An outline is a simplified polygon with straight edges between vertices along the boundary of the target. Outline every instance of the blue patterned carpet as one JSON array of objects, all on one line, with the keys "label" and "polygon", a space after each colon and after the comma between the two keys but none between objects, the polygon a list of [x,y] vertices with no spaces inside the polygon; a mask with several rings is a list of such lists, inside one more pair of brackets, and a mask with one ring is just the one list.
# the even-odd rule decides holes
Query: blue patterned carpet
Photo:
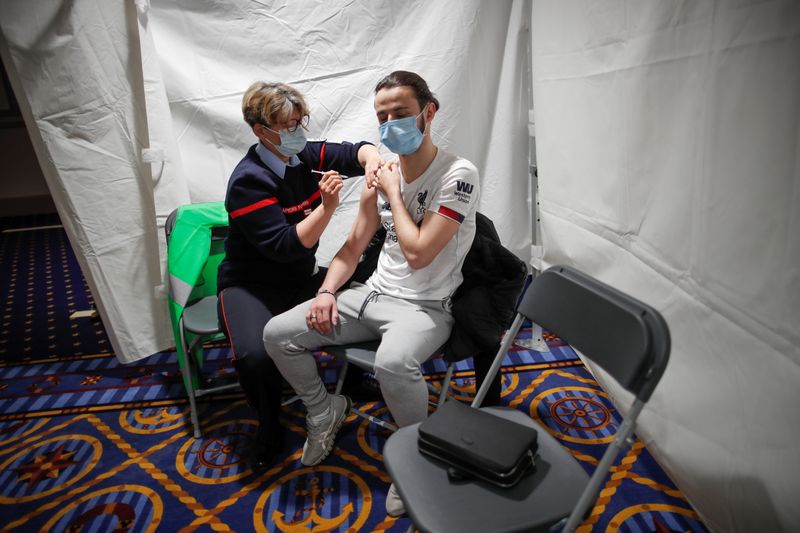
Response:
[{"label": "blue patterned carpet", "polygon": [[[174,352],[158,353],[136,365],[118,365],[98,318],[68,318],[75,311],[90,309],[93,302],[61,228],[0,234],[0,297],[5,302],[0,341],[0,530],[5,531],[406,531],[409,521],[387,517],[383,501],[390,481],[383,467],[381,453],[387,434],[355,415],[343,427],[336,449],[322,465],[308,469],[298,462],[304,438],[304,415],[299,403],[286,407],[282,421],[291,435],[278,465],[257,476],[244,463],[256,422],[240,393],[228,394],[200,404],[204,438],[193,439]],[[540,353],[524,347],[531,331],[523,330],[504,362],[502,403],[529,414],[563,443],[589,472],[593,469],[621,420],[619,415],[572,350],[557,338],[547,337],[550,352]],[[619,459],[582,531],[706,531],[695,512],[638,439]],[[466,401],[475,392],[470,363],[464,361],[457,366],[453,397]],[[226,345],[208,348],[209,372],[230,372]],[[0,229],[57,223],[57,219],[2,219]],[[438,385],[445,367],[437,360],[426,366],[426,378]],[[332,384],[336,371],[335,363],[323,354],[319,357],[325,379]],[[374,402],[359,405],[378,417],[387,418],[385,404]]]}]

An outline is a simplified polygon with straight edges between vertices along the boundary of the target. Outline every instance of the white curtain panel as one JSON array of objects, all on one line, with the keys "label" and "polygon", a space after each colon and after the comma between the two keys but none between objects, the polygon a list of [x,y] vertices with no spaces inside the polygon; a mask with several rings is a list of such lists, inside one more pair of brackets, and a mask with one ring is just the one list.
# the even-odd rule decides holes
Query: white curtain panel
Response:
[{"label": "white curtain panel", "polygon": [[[527,152],[518,141],[526,135],[521,88],[526,85],[528,58],[523,56],[528,33],[526,3],[453,0],[395,2],[388,0],[364,2],[322,1],[166,0],[162,1],[84,0],[50,2],[0,1],[1,52],[21,105],[49,186],[118,357],[128,363],[174,345],[166,312],[163,222],[170,211],[182,203],[223,200],[229,174],[255,138],[241,118],[241,96],[249,84],[257,80],[290,82],[305,93],[312,109],[311,136],[331,140],[379,140],[372,102],[375,82],[395,69],[414,70],[424,77],[443,105],[433,125],[434,142],[473,161],[482,173],[482,211],[494,219],[505,243],[524,258],[530,251],[530,218],[528,206]],[[343,219],[332,228],[333,243],[342,240],[350,222]],[[332,255],[335,245],[322,246],[322,263]]]},{"label": "white curtain panel", "polygon": [[58,2],[11,1],[0,3],[0,52],[19,102],[42,170],[66,231],[118,357],[126,363],[172,344],[162,291],[162,262],[159,232],[155,215],[154,192],[168,190],[177,203],[189,202],[189,195],[180,177],[151,175],[150,168],[140,160],[142,147],[148,147],[148,117],[145,111],[141,57],[136,28],[137,20],[134,3],[117,0]]},{"label": "white curtain panel", "polygon": [[[669,367],[641,421],[638,433],[714,531],[796,531],[800,518],[800,452],[800,237],[800,4],[793,2],[554,2],[534,0],[532,15],[532,62],[544,262],[572,264],[660,309],[670,326],[673,346]],[[603,380],[614,396],[627,404],[627,396]]]}]

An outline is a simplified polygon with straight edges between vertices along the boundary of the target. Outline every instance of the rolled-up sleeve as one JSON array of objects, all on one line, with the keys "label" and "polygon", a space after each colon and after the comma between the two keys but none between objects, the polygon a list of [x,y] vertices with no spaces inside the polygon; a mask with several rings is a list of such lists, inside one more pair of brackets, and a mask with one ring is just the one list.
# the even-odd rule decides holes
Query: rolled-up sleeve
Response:
[{"label": "rolled-up sleeve", "polygon": [[345,142],[323,142],[308,143],[311,168],[320,169],[324,171],[335,170],[341,174],[348,176],[356,176],[363,175],[364,171],[358,159],[358,152],[362,146],[372,144],[365,141],[355,143]]}]

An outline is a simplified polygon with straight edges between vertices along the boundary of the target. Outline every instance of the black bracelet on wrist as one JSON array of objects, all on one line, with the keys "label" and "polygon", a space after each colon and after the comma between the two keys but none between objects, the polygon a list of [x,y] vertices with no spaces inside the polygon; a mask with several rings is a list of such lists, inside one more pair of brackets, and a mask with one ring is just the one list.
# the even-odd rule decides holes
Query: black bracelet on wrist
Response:
[{"label": "black bracelet on wrist", "polygon": [[324,294],[329,294],[335,297],[334,291],[333,293],[332,291],[322,288],[324,289],[320,289],[317,291],[317,295]]}]

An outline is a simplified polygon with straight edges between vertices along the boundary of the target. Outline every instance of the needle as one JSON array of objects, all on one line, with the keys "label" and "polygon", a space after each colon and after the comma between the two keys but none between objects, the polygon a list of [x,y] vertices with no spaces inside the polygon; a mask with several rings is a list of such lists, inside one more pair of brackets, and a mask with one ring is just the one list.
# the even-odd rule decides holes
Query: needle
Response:
[{"label": "needle", "polygon": [[[322,175],[326,173],[325,172],[313,169],[310,171],[313,173]],[[340,177],[344,180],[349,178],[349,176],[341,175],[340,173]]]}]

